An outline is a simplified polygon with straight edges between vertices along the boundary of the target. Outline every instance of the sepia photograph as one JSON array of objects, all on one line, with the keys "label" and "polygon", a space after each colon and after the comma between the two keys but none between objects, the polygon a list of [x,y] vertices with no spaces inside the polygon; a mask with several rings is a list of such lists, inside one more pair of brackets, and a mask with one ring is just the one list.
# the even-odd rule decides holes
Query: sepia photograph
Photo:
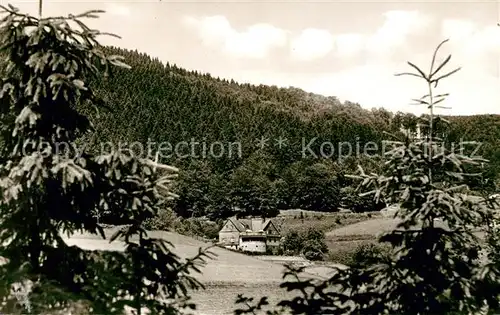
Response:
[{"label": "sepia photograph", "polygon": [[500,2],[496,0],[347,1],[335,0],[0,0],[0,315],[500,315]]}]

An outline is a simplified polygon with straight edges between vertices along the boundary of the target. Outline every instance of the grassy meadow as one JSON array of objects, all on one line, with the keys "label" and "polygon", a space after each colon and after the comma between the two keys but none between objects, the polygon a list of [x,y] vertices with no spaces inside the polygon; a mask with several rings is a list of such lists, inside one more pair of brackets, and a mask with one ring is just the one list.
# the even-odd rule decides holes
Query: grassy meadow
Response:
[{"label": "grassy meadow", "polygon": [[[278,218],[283,233],[292,230],[306,230],[312,228],[325,232],[325,241],[329,250],[325,263],[348,264],[353,253],[362,245],[376,242],[377,234],[387,230],[397,223],[392,219],[384,217],[380,212],[354,213],[341,213],[343,212],[330,213],[295,210],[286,210],[281,212]],[[299,212],[303,213],[302,217]]]},{"label": "grassy meadow", "polygon": [[[290,298],[289,293],[279,288],[284,270],[284,264],[292,262],[303,263],[303,259],[291,257],[286,258],[249,256],[217,247],[213,247],[209,250],[217,256],[212,260],[208,260],[201,273],[196,277],[206,286],[205,290],[191,293],[193,300],[198,306],[195,315],[216,315],[231,314],[235,307],[234,303],[238,294],[243,294],[257,298],[264,296],[268,297],[272,306],[284,298]],[[283,214],[277,218],[282,226],[283,232],[293,229],[305,229],[312,227],[324,231],[326,235],[331,257],[335,257],[347,250],[353,251],[358,241],[336,241],[336,231],[346,229],[356,236],[357,230],[355,226],[369,220],[379,220],[379,214],[363,214],[341,213],[332,214],[304,212],[304,218],[300,219],[300,213],[294,210]],[[200,248],[211,247],[209,243],[173,232],[159,231],[149,231],[150,237],[159,237],[167,240],[175,246],[174,252],[182,258],[186,258],[194,256]],[[101,239],[98,235],[82,234],[76,234],[65,238],[66,243],[87,249],[112,250],[120,251],[124,249],[124,242],[117,240],[111,243],[106,239]],[[310,278],[326,278],[331,271],[330,262],[342,263],[342,259],[330,259],[330,261],[308,266],[303,276]],[[107,239],[116,231],[117,227],[106,229]]]},{"label": "grassy meadow", "polygon": [[[300,257],[268,256],[250,256],[218,247],[214,247],[209,243],[173,232],[159,231],[149,231],[150,236],[166,239],[175,246],[174,252],[184,259],[195,255],[200,248],[209,248],[216,257],[208,261],[197,278],[205,285],[206,289],[192,293],[192,300],[198,305],[195,315],[218,315],[231,314],[235,308],[235,300],[239,293],[256,298],[267,296],[272,306],[284,298],[291,298],[290,294],[279,288],[285,263],[295,262],[300,265],[307,261]],[[353,253],[362,245],[376,242],[377,235],[395,227],[397,221],[389,217],[385,217],[380,213],[326,213],[306,211],[294,210],[283,211],[277,218],[283,233],[293,230],[307,229],[312,227],[325,233],[329,253],[326,261],[317,263],[309,263],[302,277],[315,278],[323,278],[328,277],[332,266],[342,266],[348,264]],[[70,245],[74,245],[88,249],[113,250],[124,250],[124,243],[118,240],[111,243],[106,239],[101,239],[98,235],[76,234],[64,240]],[[107,238],[115,232],[117,227],[105,229]]]},{"label": "grassy meadow", "polygon": [[290,230],[304,230],[312,227],[316,229],[325,232],[328,236],[328,232],[346,226],[371,219],[381,217],[380,212],[356,213],[344,213],[340,212],[330,213],[310,211],[294,210],[287,210],[283,211],[280,211],[280,215],[276,219],[280,224],[282,233],[286,233]]},{"label": "grassy meadow", "polygon": [[[234,303],[239,293],[258,298],[262,296],[268,296],[272,305],[288,296],[286,292],[279,288],[279,284],[282,282],[283,264],[278,262],[272,262],[217,247],[213,247],[209,250],[217,256],[212,260],[208,260],[197,277],[206,287],[206,289],[192,294],[193,301],[198,305],[197,315],[216,315],[231,314],[235,308]],[[194,256],[200,248],[206,248],[212,245],[174,232],[150,231],[149,236],[154,237],[161,237],[172,243],[175,247],[174,252],[182,258],[188,258]],[[120,251],[124,249],[124,242],[117,240],[111,243],[106,239],[101,239],[98,235],[82,234],[75,234],[64,239],[68,245],[75,245],[84,249],[97,250],[115,250]],[[313,267],[307,269],[303,276],[308,278],[327,277],[330,269]],[[108,239],[117,229],[106,229],[106,235]]]}]

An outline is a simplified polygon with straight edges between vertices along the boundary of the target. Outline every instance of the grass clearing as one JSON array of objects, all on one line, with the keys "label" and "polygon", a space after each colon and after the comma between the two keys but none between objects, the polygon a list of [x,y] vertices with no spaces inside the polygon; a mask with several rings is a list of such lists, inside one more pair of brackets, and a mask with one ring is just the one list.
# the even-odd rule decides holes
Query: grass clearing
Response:
[{"label": "grass clearing", "polygon": [[294,294],[287,292],[280,288],[278,284],[263,285],[253,285],[239,286],[231,284],[229,285],[207,285],[205,290],[192,293],[192,299],[198,306],[194,314],[201,315],[233,315],[236,308],[235,302],[238,294],[244,294],[245,296],[252,297],[257,301],[263,296],[267,296],[269,304],[273,306],[282,300],[294,298]]},{"label": "grass clearing", "polygon": [[[217,255],[216,259],[208,261],[198,278],[206,286],[205,290],[192,292],[192,299],[198,306],[195,315],[215,315],[232,314],[235,308],[234,301],[239,293],[252,297],[259,298],[263,296],[268,296],[270,304],[274,305],[284,298],[293,298],[292,294],[278,288],[282,280],[283,264],[293,260],[285,257],[267,257],[251,256],[217,247],[212,247],[211,251]],[[346,265],[350,264],[352,255],[359,246],[376,242],[376,234],[389,229],[396,223],[393,219],[383,218],[380,213],[366,213],[362,214],[350,213],[311,213],[303,210],[303,220],[299,210],[280,215],[277,219],[280,223],[284,232],[291,230],[303,230],[311,227],[326,232],[326,241],[330,251],[327,262],[323,265],[312,265],[306,268],[305,277],[327,277],[331,271],[329,262]],[[171,232],[159,231],[149,231],[150,236],[163,238],[171,242],[175,247],[174,251],[182,258],[186,258],[194,256],[200,248],[208,248],[211,244],[186,236]],[[64,240],[70,245],[75,245],[88,249],[115,250],[123,250],[124,242],[117,241],[110,243],[96,235],[82,234],[77,234]],[[106,237],[113,235],[117,228],[106,229]]]},{"label": "grass clearing", "polygon": [[395,228],[398,222],[396,219],[390,218],[379,217],[361,221],[345,226],[339,228],[328,232],[326,234],[327,239],[338,239],[340,240],[348,238],[356,238],[363,237],[372,238],[379,234],[383,232],[389,231]]},{"label": "grass clearing", "polygon": [[[364,220],[326,232],[326,243],[329,249],[329,253],[327,259],[328,261],[345,265],[349,265],[353,255],[360,246],[370,244],[376,244],[378,236],[382,233],[392,231],[397,225],[399,220],[392,218],[379,216],[381,217]],[[477,230],[474,234],[481,239],[484,239],[485,235],[484,231]],[[435,222],[440,226],[444,223]]]},{"label": "grass clearing", "polygon": [[377,244],[377,236],[384,232],[389,231],[396,227],[398,220],[381,215],[363,220],[344,226],[326,232],[326,242],[329,249],[327,260],[331,262],[347,265],[351,265],[353,255],[361,246],[371,244]]},{"label": "grass clearing", "polygon": [[325,232],[326,242],[329,249],[329,253],[326,259],[328,263],[347,265],[351,263],[351,259],[356,250],[362,245],[372,243],[376,243],[376,237],[379,233],[390,230],[396,225],[396,220],[389,218],[385,218],[381,212],[357,213],[325,213],[309,211],[293,210],[282,211],[278,219],[282,227],[283,235],[291,230],[302,231],[312,228]]},{"label": "grass clearing", "polygon": [[[360,213],[330,213],[295,210],[287,210],[281,212],[280,216],[275,219],[281,224],[282,233],[284,234],[291,230],[301,231],[311,228],[328,233],[328,232],[341,227],[368,220],[372,218],[377,218],[381,216],[380,212]],[[301,216],[301,211],[303,215]]]},{"label": "grass clearing", "polygon": [[[278,287],[281,282],[284,269],[283,262],[272,262],[213,246],[210,250],[218,256],[212,260],[208,260],[206,265],[201,269],[202,273],[196,276],[206,286],[206,290],[192,292],[192,299],[197,305],[196,315],[215,315],[232,314],[235,308],[234,301],[239,293],[252,297],[259,298],[267,295],[272,305],[286,297],[290,299],[290,294]],[[85,249],[116,250],[121,252],[124,248],[124,242],[117,240],[110,243],[109,238],[118,228],[114,228],[105,230],[107,239],[102,239],[99,235],[83,234],[75,234],[68,238],[63,236],[65,241],[69,245],[74,245]],[[175,246],[173,251],[182,258],[186,258],[194,256],[200,248],[208,248],[211,244],[172,232],[156,231],[149,231],[150,237],[164,238]],[[303,276],[309,278],[324,278],[328,276],[330,268],[313,266],[307,269]]]}]

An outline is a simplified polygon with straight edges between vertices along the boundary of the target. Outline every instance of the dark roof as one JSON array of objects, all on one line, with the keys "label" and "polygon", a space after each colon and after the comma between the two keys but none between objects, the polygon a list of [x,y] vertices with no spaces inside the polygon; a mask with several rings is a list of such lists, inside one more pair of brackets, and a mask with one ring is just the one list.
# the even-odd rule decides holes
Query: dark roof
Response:
[{"label": "dark roof", "polygon": [[237,217],[231,217],[227,219],[236,227],[239,232],[243,232],[247,229],[246,228],[240,221],[235,218]]},{"label": "dark roof", "polygon": [[232,222],[239,232],[245,232],[246,230],[250,230],[254,232],[257,232],[261,230],[265,230],[273,220],[271,219],[266,219],[262,221],[259,217],[259,219],[256,218],[252,219],[236,219],[236,217],[232,217],[227,219],[231,222]]}]

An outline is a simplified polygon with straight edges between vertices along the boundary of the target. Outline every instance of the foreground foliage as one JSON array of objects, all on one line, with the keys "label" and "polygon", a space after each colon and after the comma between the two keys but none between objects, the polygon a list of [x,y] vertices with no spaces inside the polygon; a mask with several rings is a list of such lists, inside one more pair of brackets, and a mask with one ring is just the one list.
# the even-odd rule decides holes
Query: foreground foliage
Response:
[{"label": "foreground foliage", "polygon": [[[111,74],[116,67],[128,68],[118,56],[106,55],[96,39],[101,32],[89,29],[81,20],[98,16],[99,11],[64,17],[38,19],[21,13],[13,7],[0,7],[0,45],[5,67],[0,83],[1,152],[0,157],[0,190],[2,197],[0,204],[0,255],[7,260],[0,268],[0,295],[4,301],[0,311],[10,313],[18,297],[10,293],[14,284],[27,284],[23,313],[38,314],[71,306],[72,301],[81,301],[89,314],[121,314],[127,306],[140,314],[145,307],[153,314],[175,314],[188,305],[187,288],[200,288],[201,284],[190,275],[190,271],[196,271],[208,253],[202,252],[191,260],[184,262],[172,252],[172,247],[165,240],[149,238],[142,226],[143,221],[156,215],[167,199],[171,198],[170,185],[176,169],[145,158],[139,158],[129,151],[114,151],[100,155],[93,155],[77,146],[76,140],[92,131],[92,124],[86,115],[82,114],[82,106],[99,108],[105,105],[88,84],[90,78]],[[112,210],[117,218],[127,218],[130,224],[111,237],[111,241],[118,239],[125,241],[125,252],[104,252],[83,250],[75,246],[67,246],[60,234],[84,231],[105,236],[94,214]]]}]

